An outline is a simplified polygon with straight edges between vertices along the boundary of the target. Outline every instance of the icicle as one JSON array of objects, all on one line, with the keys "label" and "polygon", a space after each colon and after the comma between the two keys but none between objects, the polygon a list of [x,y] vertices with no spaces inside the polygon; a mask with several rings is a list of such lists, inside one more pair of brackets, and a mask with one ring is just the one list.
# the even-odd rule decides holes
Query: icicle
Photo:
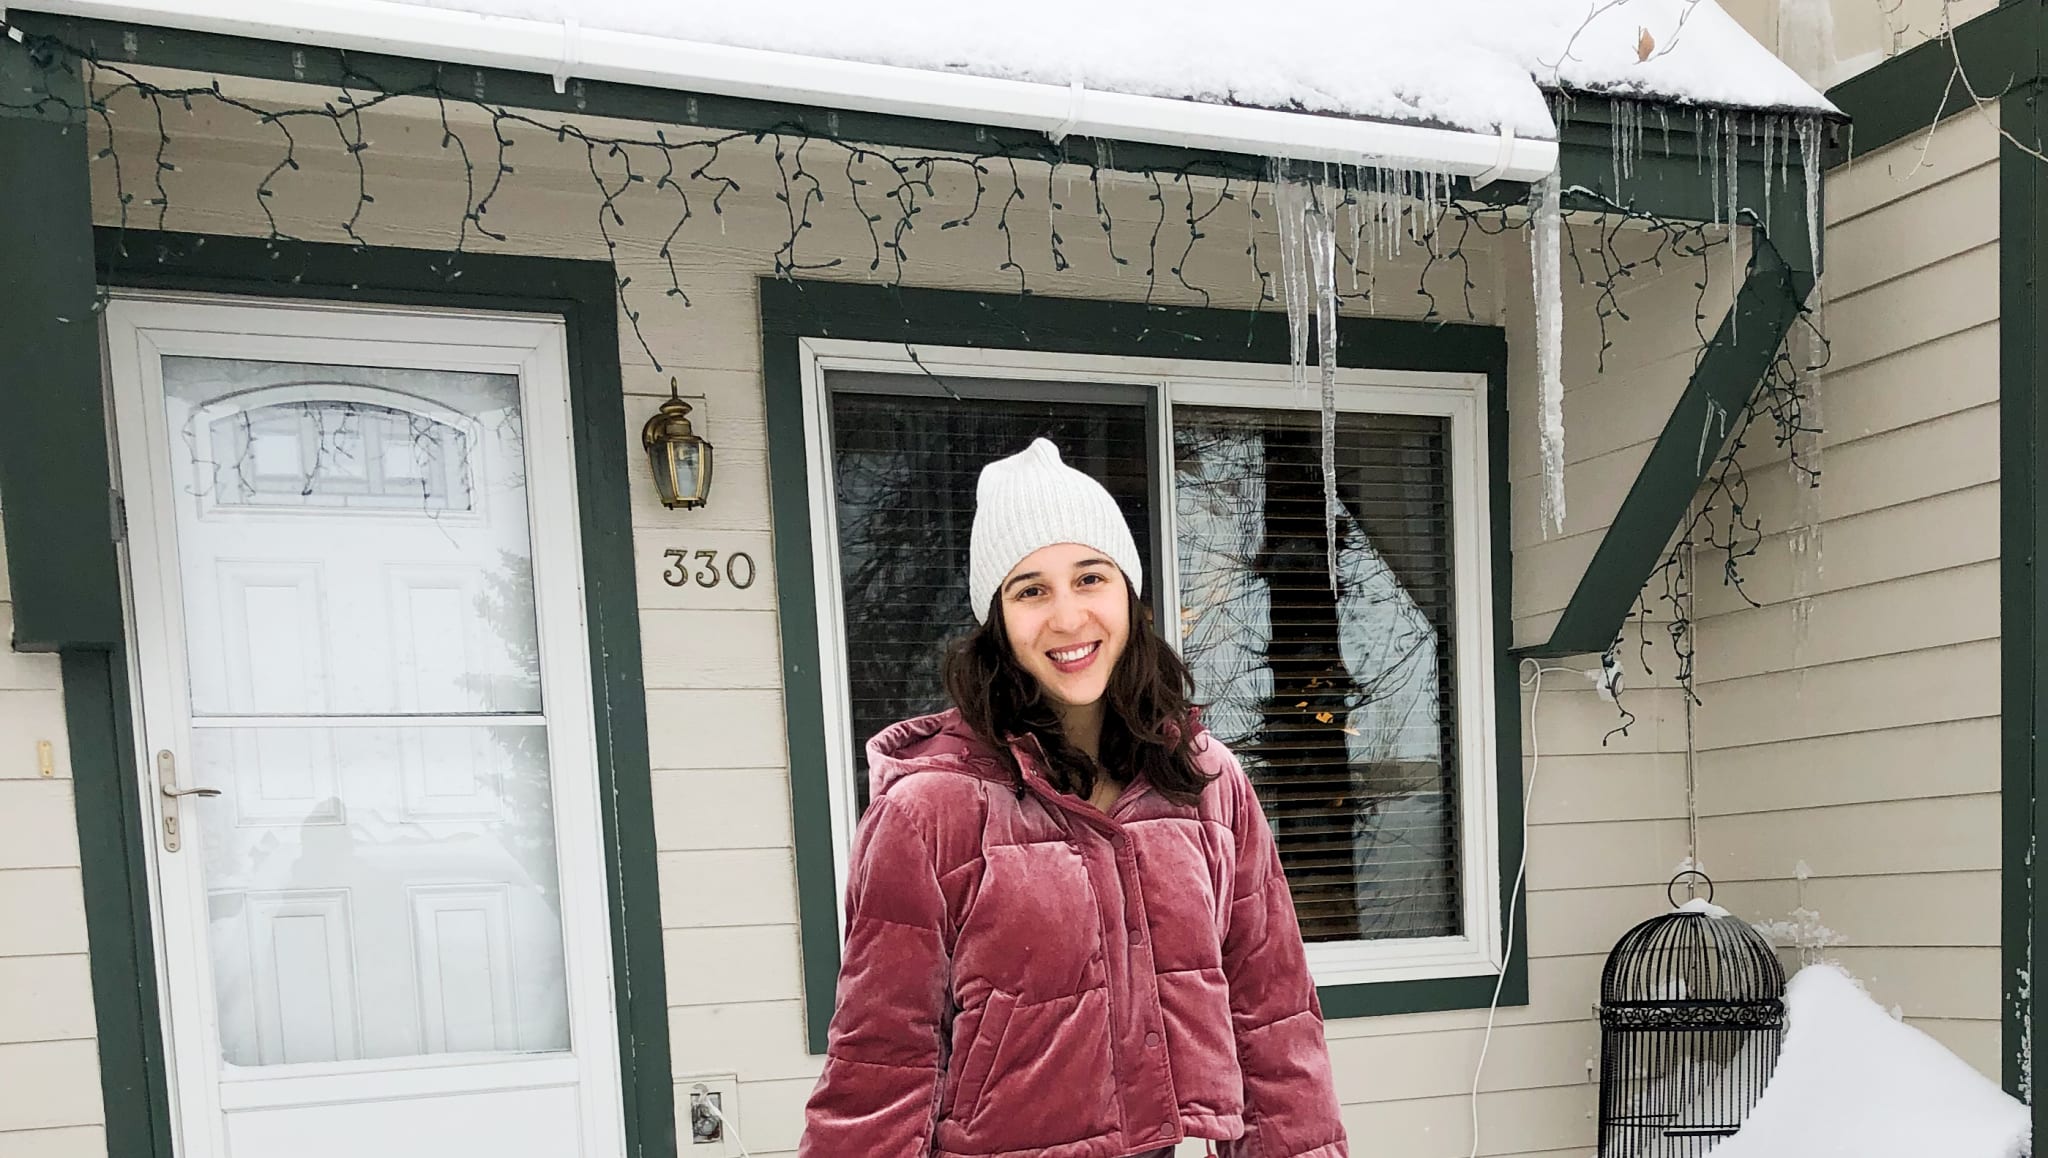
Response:
[{"label": "icicle", "polygon": [[1316,293],[1316,321],[1320,377],[1321,459],[1325,503],[1324,518],[1329,576],[1333,596],[1340,596],[1337,526],[1341,505],[1338,495],[1336,461],[1337,292],[1335,266],[1335,223],[1330,210],[1330,189],[1326,183],[1316,189],[1303,225]]},{"label": "icicle", "polygon": [[1543,484],[1540,500],[1540,520],[1545,535],[1562,532],[1566,515],[1564,487],[1564,431],[1562,405],[1563,298],[1561,248],[1561,178],[1554,171],[1533,189],[1531,248],[1535,302],[1539,392],[1539,442]]},{"label": "icicle", "polygon": [[1713,225],[1719,226],[1723,220],[1721,209],[1722,176],[1721,169],[1721,129],[1717,113],[1709,113],[1706,127],[1706,136],[1709,165],[1708,177],[1711,192]]},{"label": "icicle", "polygon": [[1666,107],[1661,103],[1656,106],[1658,115],[1663,147],[1663,156],[1670,157],[1670,129]]},{"label": "icicle", "polygon": [[1307,256],[1304,250],[1304,221],[1307,211],[1307,185],[1287,173],[1287,162],[1275,158],[1271,163],[1273,195],[1280,252],[1281,276],[1281,295],[1288,320],[1290,369],[1291,379],[1297,388],[1305,388],[1308,328]]},{"label": "icicle", "polygon": [[1342,198],[1326,164],[1314,181],[1276,158],[1271,164],[1275,207],[1281,250],[1282,288],[1289,324],[1291,377],[1297,388],[1306,391],[1307,328],[1311,302],[1314,310],[1321,397],[1321,464],[1325,496],[1325,524],[1329,574],[1333,593],[1338,593],[1339,580],[1336,529],[1339,505],[1335,459],[1338,286],[1337,281],[1337,209]]},{"label": "icicle", "polygon": [[[1738,117],[1732,114],[1727,118],[1728,140],[1724,149],[1728,185],[1727,198],[1729,213],[1729,248],[1732,292],[1738,292],[1741,281],[1740,255],[1734,242],[1740,225],[1739,172],[1742,137]],[[1739,322],[1739,311],[1730,313],[1731,322]]]},{"label": "icicle", "polygon": [[1623,157],[1623,129],[1622,125],[1625,102],[1617,102],[1613,109],[1609,125],[1610,131],[1610,159],[1612,170],[1612,183],[1608,193],[1617,203],[1622,199]]},{"label": "icicle", "polygon": [[1807,226],[1811,268],[1817,280],[1820,276],[1820,248],[1823,225],[1820,219],[1819,197],[1821,185],[1820,151],[1821,147],[1821,123],[1820,118],[1809,116],[1800,118],[1799,126]]},{"label": "icicle", "polygon": [[1765,233],[1769,234],[1771,219],[1771,193],[1773,138],[1772,130],[1776,119],[1768,116],[1762,119],[1761,128],[1762,162],[1762,174],[1763,186],[1762,195]]},{"label": "icicle", "polygon": [[1361,248],[1364,237],[1364,214],[1369,204],[1364,184],[1364,173],[1362,169],[1353,169],[1350,174],[1353,195],[1349,203],[1351,231],[1351,288],[1355,294],[1359,287],[1359,266],[1364,259]]}]

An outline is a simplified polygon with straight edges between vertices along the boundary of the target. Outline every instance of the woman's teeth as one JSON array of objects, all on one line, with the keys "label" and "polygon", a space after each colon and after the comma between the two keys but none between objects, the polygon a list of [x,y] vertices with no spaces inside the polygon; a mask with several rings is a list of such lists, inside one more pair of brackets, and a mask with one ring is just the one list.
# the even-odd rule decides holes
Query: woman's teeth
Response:
[{"label": "woman's teeth", "polygon": [[1068,663],[1075,662],[1092,654],[1101,645],[1097,642],[1083,645],[1068,649],[1049,652],[1049,656],[1057,663]]}]

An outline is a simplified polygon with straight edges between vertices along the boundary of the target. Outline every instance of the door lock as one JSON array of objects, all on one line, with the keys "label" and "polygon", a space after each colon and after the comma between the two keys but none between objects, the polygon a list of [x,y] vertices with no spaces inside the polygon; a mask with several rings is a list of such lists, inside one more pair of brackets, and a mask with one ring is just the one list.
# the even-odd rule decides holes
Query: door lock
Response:
[{"label": "door lock", "polygon": [[180,799],[186,797],[217,797],[223,794],[221,789],[209,787],[181,788],[177,786],[175,758],[169,748],[158,751],[156,758],[160,796],[164,797],[161,808],[163,832],[162,837],[165,852],[178,852],[181,846],[180,817]]}]

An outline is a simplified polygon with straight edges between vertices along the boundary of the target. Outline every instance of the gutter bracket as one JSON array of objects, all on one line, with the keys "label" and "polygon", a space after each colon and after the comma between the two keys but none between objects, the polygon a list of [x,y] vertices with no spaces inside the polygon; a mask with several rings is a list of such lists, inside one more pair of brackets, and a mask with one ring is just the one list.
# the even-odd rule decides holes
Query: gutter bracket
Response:
[{"label": "gutter bracket", "polygon": [[1495,163],[1485,170],[1470,178],[1471,189],[1483,188],[1504,176],[1511,165],[1513,151],[1516,139],[1511,129],[1503,124],[1499,134],[1499,147]]},{"label": "gutter bracket", "polygon": [[1063,121],[1053,129],[1048,131],[1047,136],[1053,144],[1058,145],[1076,128],[1081,119],[1085,90],[1083,83],[1078,78],[1070,83],[1069,90],[1070,96],[1067,113]]},{"label": "gutter bracket", "polygon": [[575,67],[580,64],[581,27],[578,18],[572,14],[565,14],[562,21],[563,40],[559,63],[551,76],[555,93],[560,95],[565,93],[568,80],[572,78]]}]

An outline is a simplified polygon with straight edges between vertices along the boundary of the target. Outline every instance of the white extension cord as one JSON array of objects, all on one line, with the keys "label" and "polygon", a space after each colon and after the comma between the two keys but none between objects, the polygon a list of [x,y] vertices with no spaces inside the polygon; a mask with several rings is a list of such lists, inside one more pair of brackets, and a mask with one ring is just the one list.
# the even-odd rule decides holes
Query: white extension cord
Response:
[{"label": "white extension cord", "polygon": [[1533,689],[1529,714],[1530,768],[1523,795],[1520,859],[1509,894],[1505,928],[1507,940],[1503,961],[1489,1006],[1481,1050],[1474,1069],[1470,1096],[1472,1139],[1470,1158],[1478,1158],[1480,1151],[1479,1095],[1482,1076],[1493,1036],[1508,965],[1513,957],[1517,910],[1528,865],[1529,820],[1541,759],[1541,742],[1537,727],[1544,674],[1575,674],[1587,679],[1609,701],[1619,693],[1622,678],[1618,658],[1611,652],[1602,658],[1602,668],[1591,671],[1567,667],[1546,667],[1533,658],[1524,660],[1520,686]]}]

